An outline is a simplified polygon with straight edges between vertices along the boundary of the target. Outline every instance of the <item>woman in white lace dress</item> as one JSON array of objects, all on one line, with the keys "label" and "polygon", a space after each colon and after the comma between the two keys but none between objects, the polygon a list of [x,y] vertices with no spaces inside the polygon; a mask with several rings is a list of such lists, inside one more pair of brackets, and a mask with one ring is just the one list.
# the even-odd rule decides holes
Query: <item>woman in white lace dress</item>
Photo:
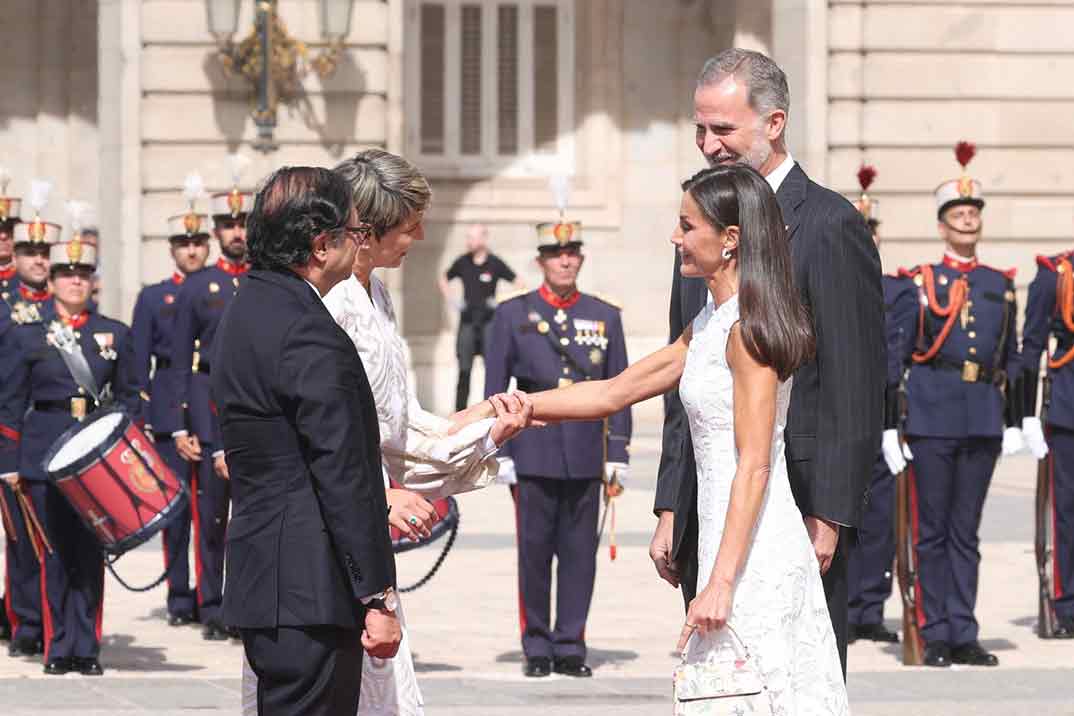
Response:
[{"label": "woman in white lace dress", "polygon": [[[481,488],[493,482],[497,472],[496,448],[519,431],[525,419],[502,411],[501,417],[478,420],[448,436],[452,422],[423,410],[408,379],[409,356],[406,344],[399,332],[390,294],[382,281],[371,273],[375,268],[398,268],[414,241],[423,240],[423,214],[431,194],[425,178],[406,160],[378,149],[361,152],[336,168],[353,186],[356,212],[362,224],[348,229],[361,234],[353,275],[324,296],[325,305],[358,350],[376,402],[390,524],[411,537],[427,536],[437,517],[429,500]],[[416,678],[410,646],[410,632],[400,603],[397,611],[402,627],[402,640],[395,658],[380,659],[364,654],[359,711],[360,716],[421,716],[424,712],[423,699]],[[243,675],[243,713],[256,715],[256,677],[244,658]],[[390,479],[408,489],[389,487]]]},{"label": "woman in white lace dress", "polygon": [[725,624],[731,624],[757,661],[772,712],[781,716],[848,714],[847,696],[816,557],[791,492],[784,455],[783,432],[790,398],[792,373],[814,350],[810,323],[793,282],[789,247],[776,198],[764,178],[746,166],[708,168],[686,183],[678,227],[672,239],[682,255],[682,276],[704,278],[714,299],[676,342],[637,363],[610,381],[590,382],[528,396],[536,420],[592,420],[678,387],[690,423],[698,473],[699,583],[704,587],[690,605],[678,646],[689,645],[689,659],[695,663],[714,659],[729,641]]}]

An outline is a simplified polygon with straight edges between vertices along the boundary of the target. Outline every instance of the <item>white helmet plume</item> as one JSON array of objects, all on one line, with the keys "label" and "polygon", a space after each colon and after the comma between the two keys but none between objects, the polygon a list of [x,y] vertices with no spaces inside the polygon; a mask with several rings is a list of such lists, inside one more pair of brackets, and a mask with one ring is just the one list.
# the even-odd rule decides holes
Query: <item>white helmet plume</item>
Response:
[{"label": "white helmet plume", "polygon": [[92,206],[87,202],[79,200],[68,200],[65,204],[65,209],[70,221],[72,232],[76,234],[91,224]]},{"label": "white helmet plume", "polygon": [[228,154],[226,159],[231,176],[233,186],[238,188],[243,173],[250,164],[251,160],[243,154],[238,153]]},{"label": "white helmet plume", "polygon": [[183,195],[189,204],[192,210],[197,200],[205,195],[205,186],[202,176],[196,172],[189,172],[184,179],[183,191]]},{"label": "white helmet plume", "polygon": [[7,167],[0,166],[0,195],[6,195],[8,185],[11,179],[11,174]]},{"label": "white helmet plume", "polygon": [[553,198],[561,218],[565,215],[566,209],[569,202],[571,186],[571,177],[564,173],[558,173],[549,176],[549,187],[553,195]]},{"label": "white helmet plume", "polygon": [[51,181],[39,179],[33,179],[31,183],[28,201],[29,206],[33,208],[38,217],[47,204],[53,186]]}]

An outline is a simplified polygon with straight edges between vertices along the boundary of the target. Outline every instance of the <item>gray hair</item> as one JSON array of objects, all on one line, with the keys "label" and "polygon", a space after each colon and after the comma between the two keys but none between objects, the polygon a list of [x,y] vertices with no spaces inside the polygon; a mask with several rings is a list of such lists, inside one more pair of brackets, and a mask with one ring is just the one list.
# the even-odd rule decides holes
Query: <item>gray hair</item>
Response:
[{"label": "gray hair", "polygon": [[414,214],[426,210],[431,198],[431,191],[428,181],[416,167],[403,158],[380,149],[368,149],[360,152],[336,166],[333,170],[345,179],[352,188],[353,202],[359,221],[370,225],[377,237],[382,236],[405,221]]},{"label": "gray hair", "polygon": [[744,81],[748,89],[748,104],[757,114],[764,114],[778,109],[789,114],[789,90],[786,75],[773,60],[759,52],[737,48],[732,48],[723,51],[707,60],[702,69],[697,82],[698,88],[714,85],[731,76]]}]

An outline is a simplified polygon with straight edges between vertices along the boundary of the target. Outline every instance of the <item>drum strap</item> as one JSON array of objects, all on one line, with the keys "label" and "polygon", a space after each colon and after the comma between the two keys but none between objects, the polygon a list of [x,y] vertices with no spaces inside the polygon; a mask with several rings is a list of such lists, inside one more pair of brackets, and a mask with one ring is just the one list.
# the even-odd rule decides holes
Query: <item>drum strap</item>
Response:
[{"label": "drum strap", "polygon": [[64,327],[58,330],[49,331],[50,343],[56,347],[68,370],[77,385],[93,397],[97,404],[101,404],[101,395],[92,372],[81,347],[70,328]]}]

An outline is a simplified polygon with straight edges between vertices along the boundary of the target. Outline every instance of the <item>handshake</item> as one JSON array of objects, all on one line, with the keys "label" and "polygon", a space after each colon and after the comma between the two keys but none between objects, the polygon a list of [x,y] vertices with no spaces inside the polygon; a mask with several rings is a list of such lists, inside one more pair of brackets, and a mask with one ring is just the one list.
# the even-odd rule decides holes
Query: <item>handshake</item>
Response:
[{"label": "handshake", "polygon": [[451,427],[447,433],[453,434],[476,421],[495,418],[495,422],[488,435],[498,448],[528,427],[544,427],[546,423],[533,420],[534,407],[530,396],[523,392],[517,391],[513,393],[502,393],[496,394],[483,401],[456,413],[451,418]]}]

